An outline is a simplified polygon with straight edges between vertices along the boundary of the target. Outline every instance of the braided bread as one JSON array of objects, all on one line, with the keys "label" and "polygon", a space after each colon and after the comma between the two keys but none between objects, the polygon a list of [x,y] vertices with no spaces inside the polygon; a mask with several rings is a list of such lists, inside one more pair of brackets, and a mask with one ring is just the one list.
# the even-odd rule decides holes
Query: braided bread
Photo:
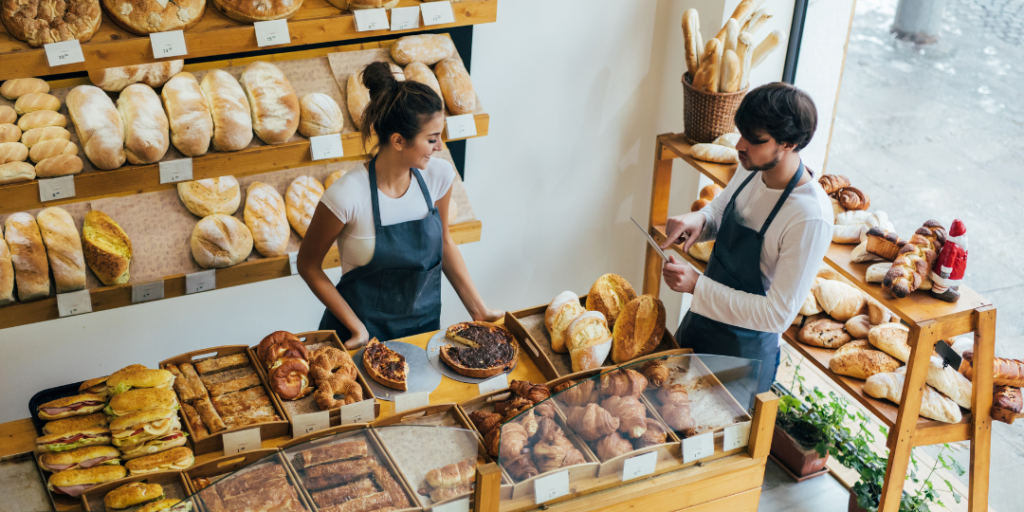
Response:
[{"label": "braided bread", "polygon": [[835,193],[835,196],[841,206],[846,210],[867,210],[870,206],[870,198],[863,192],[856,188],[848,186]]},{"label": "braided bread", "polygon": [[818,181],[826,193],[830,195],[852,185],[847,177],[840,175],[822,175]]},{"label": "braided bread", "polygon": [[928,276],[946,238],[946,232],[943,226],[936,221],[928,219],[922,227],[918,229],[908,242],[901,247],[895,260],[883,279],[882,288],[897,298],[904,298],[920,287],[924,279]]},{"label": "braided bread", "polygon": [[[362,393],[362,389],[358,382],[338,374],[335,374],[329,378],[318,383],[318,388],[314,395],[317,405],[323,410],[328,410],[361,401],[363,397]],[[340,394],[343,398],[339,399],[334,398]]]}]

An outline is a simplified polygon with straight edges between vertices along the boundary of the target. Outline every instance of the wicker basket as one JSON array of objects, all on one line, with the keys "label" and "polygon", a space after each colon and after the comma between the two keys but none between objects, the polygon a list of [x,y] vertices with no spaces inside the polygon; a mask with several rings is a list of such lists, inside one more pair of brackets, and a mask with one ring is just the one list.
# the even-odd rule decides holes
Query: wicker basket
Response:
[{"label": "wicker basket", "polygon": [[683,75],[684,104],[683,111],[685,129],[684,136],[692,143],[710,143],[723,134],[735,131],[734,116],[749,87],[737,92],[727,93],[717,93],[698,90],[692,87],[692,78],[688,72]]}]

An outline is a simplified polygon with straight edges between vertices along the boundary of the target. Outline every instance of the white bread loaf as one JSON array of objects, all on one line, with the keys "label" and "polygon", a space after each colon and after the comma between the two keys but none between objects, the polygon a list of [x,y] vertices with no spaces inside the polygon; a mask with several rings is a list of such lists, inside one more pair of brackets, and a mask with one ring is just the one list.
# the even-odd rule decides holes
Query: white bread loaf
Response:
[{"label": "white bread loaf", "polygon": [[70,132],[65,128],[57,126],[35,128],[23,133],[21,137],[21,142],[31,149],[36,144],[46,140],[57,139],[70,140]]},{"label": "white bread loaf", "polygon": [[300,122],[297,130],[305,137],[319,136],[340,133],[344,127],[344,119],[341,109],[335,100],[326,94],[318,93],[310,93],[302,97],[300,101]]},{"label": "white bread loaf", "polygon": [[71,90],[65,101],[80,143],[86,156],[98,170],[106,170],[118,169],[126,162],[126,154],[124,148],[124,124],[114,104],[102,89],[97,87],[82,85]]},{"label": "white bread loaf", "polygon": [[[920,415],[938,421],[950,423],[958,423],[963,419],[959,406],[950,399],[942,395],[929,386],[925,386],[920,409]],[[873,397],[881,399],[886,399],[898,404],[901,403],[905,376],[898,371],[890,373],[881,373],[873,375],[866,380],[863,387],[864,392]]]},{"label": "white bread loaf", "polygon": [[0,87],[0,95],[10,100],[16,100],[25,95],[32,93],[48,93],[50,89],[47,82],[38,78],[17,78],[5,81]]},{"label": "white bread loaf", "polygon": [[19,300],[23,302],[45,298],[49,296],[50,287],[49,270],[45,247],[37,223],[31,214],[20,212],[9,215],[5,222],[5,237],[11,254],[11,258],[15,274]]},{"label": "white bread loaf", "polygon": [[15,302],[14,289],[15,276],[10,252],[7,244],[2,235],[2,226],[0,226],[0,306],[4,306],[11,303]]},{"label": "white bread loaf", "polygon": [[19,97],[14,107],[18,115],[22,115],[41,110],[59,111],[61,105],[60,100],[54,96],[47,93],[32,93]]},{"label": "white bread loaf", "polygon": [[363,72],[361,71],[348,76],[346,90],[346,101],[350,116],[354,125],[357,130],[362,130],[363,114],[370,101],[370,95],[369,90],[362,82]]},{"label": "white bread loaf", "polygon": [[36,175],[33,165],[29,163],[21,161],[17,161],[0,164],[0,185],[28,181],[35,179]]},{"label": "white bread loaf", "polygon": [[569,349],[572,368],[573,372],[598,368],[602,366],[610,351],[612,343],[612,337],[604,315],[596,311],[587,311],[575,318],[566,329],[566,345]]},{"label": "white bread loaf", "polygon": [[306,232],[317,205],[324,192],[323,186],[314,178],[310,176],[298,176],[289,186],[286,191],[285,200],[286,213],[289,223],[301,237],[305,237]]},{"label": "white bread loaf", "polygon": [[18,128],[16,124],[10,123],[2,123],[0,126],[0,143],[11,142],[18,142],[22,137],[22,132],[20,128]]},{"label": "white bread loaf", "polygon": [[845,322],[858,315],[866,312],[867,296],[860,290],[842,282],[830,280],[822,280],[813,287],[815,296],[822,309],[837,321]]},{"label": "white bread loaf", "polygon": [[421,62],[413,62],[405,67],[404,72],[406,80],[417,82],[428,86],[436,93],[443,103],[443,94],[435,74],[427,65]]},{"label": "white bread loaf", "polygon": [[818,303],[814,293],[813,286],[812,289],[808,294],[799,312],[800,315],[809,316],[818,314],[822,312],[821,306]]},{"label": "white bread loaf", "polygon": [[7,124],[12,124],[17,122],[18,115],[14,108],[10,106],[6,105],[0,105],[0,123]]},{"label": "white bread loaf", "polygon": [[34,162],[40,162],[45,159],[63,155],[78,155],[78,147],[75,143],[62,139],[51,139],[35,144],[29,151],[29,157]]},{"label": "white bread loaf", "polygon": [[256,181],[251,184],[247,190],[247,194],[244,211],[244,217],[245,223],[251,231],[256,249],[260,254],[266,257],[280,256],[286,254],[290,231],[284,201],[276,189],[269,185]]},{"label": "white bread loaf", "polygon": [[83,170],[83,161],[76,155],[69,155],[65,154],[46,158],[35,164],[35,170],[37,177],[42,178],[56,177],[77,174]]},{"label": "white bread loaf", "polygon": [[569,349],[566,345],[566,330],[573,320],[587,311],[580,303],[579,297],[571,291],[564,291],[554,298],[545,311],[545,326],[550,336],[552,350],[559,353],[568,353]]},{"label": "white bread loaf", "polygon": [[29,155],[29,149],[23,144],[19,142],[6,142],[4,143],[0,143],[0,164],[4,164],[10,162],[18,162],[25,161]]},{"label": "white bread loaf", "polygon": [[178,183],[177,188],[179,197],[187,209],[196,216],[205,217],[216,214],[234,215],[240,204],[240,189],[238,181],[231,175],[219,177]]},{"label": "white bread loaf", "polygon": [[868,339],[870,343],[879,349],[906,363],[909,359],[911,348],[908,343],[909,333],[909,328],[903,324],[897,323],[887,323],[875,326],[869,331]]},{"label": "white bread loaf", "polygon": [[870,283],[881,283],[884,278],[885,274],[891,267],[891,262],[885,261],[886,262],[875,263],[868,267],[865,274],[865,280]]},{"label": "white bread loaf", "polygon": [[704,161],[719,163],[738,163],[738,150],[717,144],[694,144],[691,149],[691,155],[696,159]]},{"label": "white bread loaf", "polygon": [[946,365],[941,357],[932,355],[930,358],[928,371],[926,379],[927,384],[950,399],[964,409],[971,410],[972,388],[972,382],[959,372],[956,368]]},{"label": "white bread loaf", "polygon": [[171,134],[170,140],[182,155],[191,157],[207,154],[213,134],[213,121],[208,103],[195,76],[187,72],[180,72],[166,82],[161,91],[161,96],[168,118]]},{"label": "white bread loaf", "polygon": [[240,82],[244,89],[250,105],[253,128],[259,138],[268,144],[281,144],[287,142],[294,134],[298,128],[300,117],[299,101],[291,84],[277,66],[264,61],[257,61],[246,67],[242,74]]},{"label": "white bread loaf", "polygon": [[223,268],[232,266],[245,260],[251,252],[253,247],[253,237],[248,227],[233,216],[217,213],[201,219],[196,225],[192,233],[190,243],[193,256],[196,262],[203,268]]},{"label": "white bread loaf", "polygon": [[56,292],[63,293],[84,289],[86,285],[85,261],[79,232],[71,215],[61,207],[51,207],[43,210],[37,215],[37,221],[47,253],[49,264],[53,274]]},{"label": "white bread loaf", "polygon": [[92,83],[103,90],[114,92],[119,92],[128,86],[137,83],[143,83],[154,88],[160,87],[171,77],[182,71],[184,60],[172,60],[163,62],[123,66],[89,71],[89,78]]},{"label": "white bread loaf", "polygon": [[435,67],[435,72],[442,92],[444,103],[452,115],[461,115],[473,113],[476,107],[476,96],[470,76],[461,60],[453,58],[447,58],[437,63]]},{"label": "white bread loaf", "polygon": [[829,369],[835,373],[863,380],[879,373],[893,372],[901,366],[900,362],[891,356],[874,348],[866,339],[857,339],[838,348],[829,361]]},{"label": "white bread loaf", "polygon": [[150,86],[143,84],[132,84],[122,89],[117,102],[117,109],[122,118],[125,129],[125,148],[128,162],[132,164],[149,164],[157,162],[165,155],[170,143],[169,136],[169,122],[158,95]]},{"label": "white bread loaf", "polygon": [[54,126],[67,127],[67,121],[65,116],[57,112],[49,110],[40,110],[23,115],[18,119],[17,126],[24,132],[34,128],[50,126]]},{"label": "white bread loaf", "polygon": [[217,69],[205,74],[201,83],[201,89],[208,103],[213,121],[213,147],[219,151],[238,151],[248,146],[253,137],[251,114],[249,104],[244,91],[236,79],[225,71]]},{"label": "white bread loaf", "polygon": [[416,62],[428,65],[433,65],[454,55],[456,50],[453,42],[447,35],[435,34],[419,34],[400,38],[390,46],[390,53],[393,60],[398,64],[404,66]]}]

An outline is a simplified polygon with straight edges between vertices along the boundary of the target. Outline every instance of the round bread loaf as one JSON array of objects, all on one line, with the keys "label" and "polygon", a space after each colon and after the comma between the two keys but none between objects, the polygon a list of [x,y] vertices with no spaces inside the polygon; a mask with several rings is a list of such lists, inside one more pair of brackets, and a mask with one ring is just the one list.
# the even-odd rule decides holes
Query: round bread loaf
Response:
[{"label": "round bread loaf", "polygon": [[318,93],[311,93],[302,97],[300,101],[300,122],[297,130],[305,137],[319,136],[340,133],[344,126],[344,118],[340,108],[335,100],[326,94]]},{"label": "round bread loaf", "polygon": [[573,372],[594,369],[602,366],[611,348],[612,342],[612,336],[605,318],[601,313],[594,311],[588,311],[581,314],[571,322],[566,331],[566,344],[569,349],[570,358]]},{"label": "round bread loaf", "polygon": [[0,16],[10,35],[27,43],[31,48],[39,48],[46,44],[64,41],[77,40],[83,43],[89,41],[99,27],[101,20],[101,12],[99,0],[3,0]]},{"label": "round bread loaf", "polygon": [[102,0],[103,6],[111,20],[126,30],[135,34],[144,36],[151,33],[175,30],[185,30],[197,24],[202,18],[206,4],[205,0],[179,0],[163,2],[146,0]]},{"label": "round bread loaf", "polygon": [[177,187],[179,197],[187,209],[192,213],[200,217],[205,217],[216,214],[234,215],[240,204],[240,188],[237,180],[232,176],[223,176],[218,178],[213,178],[179,183]]},{"label": "round bread loaf", "polygon": [[809,318],[799,332],[797,337],[800,342],[808,345],[826,348],[837,348],[849,342],[853,338],[844,330],[844,324],[826,316],[823,317],[819,315],[811,319]]},{"label": "round bread loaf", "polygon": [[605,274],[594,283],[587,296],[586,307],[588,311],[596,311],[602,313],[610,325],[614,325],[622,308],[638,296],[632,286],[623,277],[613,274]]},{"label": "round bread loaf", "polygon": [[253,246],[253,237],[248,227],[243,223],[233,216],[217,213],[204,218],[198,222],[193,230],[190,242],[192,254],[196,262],[203,268],[223,268],[232,266],[245,260],[251,253]]},{"label": "round bread loaf", "polygon": [[16,100],[24,95],[32,93],[45,93],[49,92],[49,86],[47,82],[38,78],[18,78],[5,81],[0,87],[0,95],[10,100]]},{"label": "round bread loaf", "polygon": [[310,176],[299,176],[291,183],[286,191],[285,200],[286,213],[290,225],[301,237],[305,237],[310,222],[317,205],[324,192],[323,186],[314,178]]},{"label": "round bread loaf", "polygon": [[257,21],[265,21],[292,18],[302,5],[303,0],[267,0],[256,2],[245,0],[213,0],[214,5],[223,13],[230,18],[243,23],[253,23]]},{"label": "round bread loaf", "polygon": [[666,317],[666,310],[664,304],[655,295],[642,295],[626,304],[620,313],[613,328],[612,361],[616,363],[622,363],[650,353],[660,344],[665,331]]}]

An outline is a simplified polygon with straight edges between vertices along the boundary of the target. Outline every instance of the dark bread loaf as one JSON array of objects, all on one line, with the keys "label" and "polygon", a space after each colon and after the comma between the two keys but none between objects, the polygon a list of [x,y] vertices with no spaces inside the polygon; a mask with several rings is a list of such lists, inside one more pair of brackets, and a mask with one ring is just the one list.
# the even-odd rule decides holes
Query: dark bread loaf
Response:
[{"label": "dark bread loaf", "polygon": [[1008,386],[1000,386],[996,385],[994,392],[991,413],[992,418],[1005,423],[1010,424],[1020,415],[1024,404],[1021,389]]}]

